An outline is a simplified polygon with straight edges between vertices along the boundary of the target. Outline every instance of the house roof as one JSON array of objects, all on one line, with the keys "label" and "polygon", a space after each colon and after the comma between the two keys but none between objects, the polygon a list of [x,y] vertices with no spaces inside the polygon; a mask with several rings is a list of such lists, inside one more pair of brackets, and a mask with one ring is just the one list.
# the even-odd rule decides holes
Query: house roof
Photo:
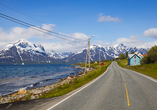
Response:
[{"label": "house roof", "polygon": [[101,61],[100,65],[104,65],[103,61],[102,63]]},{"label": "house roof", "polygon": [[133,57],[132,56],[136,55],[134,54],[128,54],[128,57],[129,59]]},{"label": "house roof", "polygon": [[128,59],[130,59],[135,56],[135,55],[141,59],[141,57],[136,54],[128,54]]}]

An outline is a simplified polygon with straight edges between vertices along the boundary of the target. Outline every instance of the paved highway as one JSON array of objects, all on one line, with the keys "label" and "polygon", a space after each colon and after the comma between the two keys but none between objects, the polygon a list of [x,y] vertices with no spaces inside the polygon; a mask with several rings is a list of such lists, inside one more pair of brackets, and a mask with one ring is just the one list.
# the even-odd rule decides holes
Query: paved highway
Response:
[{"label": "paved highway", "polygon": [[[107,72],[103,74],[100,78],[93,83],[76,93],[71,93],[68,98],[65,99],[67,96],[62,96],[62,98],[53,98],[45,99],[30,101],[20,102],[9,104],[0,105],[0,109],[1,108],[9,110],[16,109],[16,110],[21,108],[26,109],[33,110],[37,109],[60,110],[157,110],[157,81],[150,78],[150,79],[145,77],[139,73],[119,67],[116,62],[112,62],[112,63],[109,67]],[[60,102],[63,98],[65,100],[61,102]]]}]

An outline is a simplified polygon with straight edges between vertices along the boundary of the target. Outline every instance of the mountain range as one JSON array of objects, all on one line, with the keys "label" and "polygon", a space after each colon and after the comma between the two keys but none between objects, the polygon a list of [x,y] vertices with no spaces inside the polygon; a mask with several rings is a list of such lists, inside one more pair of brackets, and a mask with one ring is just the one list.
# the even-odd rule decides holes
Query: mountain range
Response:
[{"label": "mountain range", "polygon": [[[0,51],[0,64],[12,64],[16,65],[17,64],[57,64],[74,63],[85,62],[87,50],[87,48],[85,48],[80,51],[73,53],[74,52],[69,52],[59,53],[54,51],[46,52],[43,46],[34,44],[24,39],[22,39],[18,41],[8,45],[1,50]],[[98,61],[99,59],[99,51],[101,60],[105,60],[110,59],[117,58],[121,52],[122,53],[124,54],[127,52],[131,53],[132,51],[135,52],[139,52],[143,54],[146,54],[148,49],[132,47],[128,47],[122,44],[118,45],[110,46],[109,47],[105,46],[94,45],[90,46],[90,60],[93,61]]]}]

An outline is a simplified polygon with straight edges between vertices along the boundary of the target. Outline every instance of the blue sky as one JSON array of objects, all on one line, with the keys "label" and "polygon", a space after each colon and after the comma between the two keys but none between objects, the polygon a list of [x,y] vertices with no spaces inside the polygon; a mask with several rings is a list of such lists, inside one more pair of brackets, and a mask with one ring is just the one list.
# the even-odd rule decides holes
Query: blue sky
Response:
[{"label": "blue sky", "polygon": [[[46,29],[52,30],[52,31],[76,38],[84,39],[88,39],[90,36],[95,35],[91,40],[91,44],[96,44],[106,46],[116,45],[122,43],[128,46],[140,47],[149,48],[152,46],[157,45],[157,0],[0,0],[0,3],[12,8],[34,18],[35,18],[43,22],[39,22],[14,11],[4,6],[0,5],[0,12],[10,16]],[[8,44],[13,42],[19,39],[26,39],[32,42],[43,45],[47,50],[54,50],[60,52],[70,51],[74,52],[78,51],[86,46],[86,42],[85,44],[74,43],[70,42],[47,35],[34,31],[29,28],[20,25],[4,19],[0,17],[0,48],[2,48]]]}]

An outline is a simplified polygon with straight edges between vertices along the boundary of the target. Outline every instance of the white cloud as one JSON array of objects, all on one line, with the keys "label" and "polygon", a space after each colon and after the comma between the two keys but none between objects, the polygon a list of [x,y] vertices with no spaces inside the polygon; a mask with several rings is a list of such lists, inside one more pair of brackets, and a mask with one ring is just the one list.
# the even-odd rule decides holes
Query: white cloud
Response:
[{"label": "white cloud", "polygon": [[57,52],[75,52],[79,51],[83,48],[86,48],[87,47],[86,43],[84,44],[75,43],[61,42],[49,43],[51,42],[41,42],[43,43],[39,43],[44,46],[45,50],[49,51],[53,50]]},{"label": "white cloud", "polygon": [[138,36],[133,35],[128,38],[119,38],[114,42],[111,43],[106,41],[96,41],[94,42],[98,45],[107,46],[111,46],[116,45],[123,44],[129,47],[145,48],[150,48],[155,45],[157,45],[157,41],[149,42],[146,43],[140,40],[139,40]]},{"label": "white cloud", "polygon": [[153,42],[142,43],[144,44],[137,46],[140,48],[150,48],[156,45],[157,45],[157,41],[153,41]]},{"label": "white cloud", "polygon": [[95,41],[94,44],[104,46],[111,46],[112,44],[106,41],[105,41],[97,40],[99,41]]},{"label": "white cloud", "polygon": [[73,33],[72,36],[73,37],[77,39],[88,40],[89,37],[83,33],[80,33],[76,32],[78,33]]},{"label": "white cloud", "polygon": [[106,16],[102,14],[104,13],[100,13],[98,17],[98,22],[110,22],[111,21],[116,22],[120,22],[121,20],[121,19],[109,16]]},{"label": "white cloud", "polygon": [[45,50],[49,51],[53,50],[57,52],[76,52],[82,49],[82,48],[86,48],[87,46],[87,40],[89,37],[83,33],[78,33],[79,32],[71,34],[67,35],[70,36],[74,38],[79,39],[86,40],[84,41],[77,40],[71,39],[69,40],[71,41],[63,40],[60,39],[59,42],[52,42],[54,43],[50,42],[41,42],[40,44],[44,46]]},{"label": "white cloud", "polygon": [[[4,48],[4,47],[10,43],[12,43],[20,39],[26,39],[37,38],[38,41],[32,41],[35,43],[40,44],[44,46],[45,50],[49,50],[47,51],[53,50],[59,52],[67,52],[69,51],[74,52],[78,51],[83,48],[86,47],[88,36],[83,33],[78,33],[66,34],[68,35],[63,34],[63,35],[72,37],[72,38],[68,38],[70,41],[65,40],[61,39],[58,38],[36,30],[35,30],[31,28],[35,28],[38,29],[36,27],[28,28],[16,27],[12,28],[8,31],[4,31],[0,26],[0,49]],[[53,31],[55,25],[53,24],[43,24],[42,27],[43,28],[47,30]],[[60,37],[64,37],[60,35],[61,36],[57,35]],[[76,40],[78,39],[83,39],[81,40]],[[75,39],[71,39],[73,38],[77,38]],[[85,40],[85,41],[81,41],[83,40]],[[62,34],[61,32],[60,34]],[[85,44],[83,43],[85,42]],[[71,42],[72,41],[74,42]],[[80,43],[81,42],[81,45]]]},{"label": "white cloud", "polygon": [[[7,45],[7,44],[12,43],[20,39],[29,39],[33,37],[34,37],[42,39],[52,39],[50,40],[54,39],[54,36],[49,35],[45,33],[32,29],[33,28],[37,29],[37,27],[24,28],[20,27],[16,27],[12,28],[8,31],[4,31],[0,26],[0,48],[2,48]],[[48,30],[53,31],[53,26],[56,26],[53,24],[43,24],[41,28],[47,29]]]},{"label": "white cloud", "polygon": [[[67,36],[70,36],[75,39],[70,39],[72,42],[61,39],[55,39],[53,38],[58,38],[53,36],[31,29],[33,28],[29,28],[16,27],[12,28],[8,31],[4,31],[0,26],[0,49],[4,48],[3,47],[20,39],[28,39],[35,38],[39,39],[40,42],[36,41],[33,42],[44,46],[45,50],[49,51],[52,50],[56,51],[57,52],[75,52],[79,51],[83,48],[86,48],[87,46],[87,41],[89,37],[83,33],[78,33],[78,32],[70,34],[67,34]],[[94,41],[95,44],[104,46],[108,46],[120,44],[122,43],[130,47],[138,47],[149,48],[157,44],[157,41],[145,43],[138,39],[138,36],[133,35],[128,38],[119,38],[114,42],[101,41],[101,40]],[[152,28],[148,30],[147,29],[144,33],[144,36],[150,36],[150,32],[152,37],[156,35],[156,28]],[[44,24],[43,23],[42,28],[53,31],[53,26],[56,26],[52,24]],[[81,41],[77,40],[75,40],[78,39],[82,39],[86,41]],[[62,37],[64,36],[59,36]],[[93,44],[92,42],[91,45]],[[36,27],[32,27],[34,28]],[[62,34],[61,32],[60,34]],[[75,42],[76,41],[78,42]]]},{"label": "white cloud", "polygon": [[127,38],[118,38],[116,42],[113,43],[117,44],[121,44],[122,43],[126,45],[131,47],[135,47],[140,45],[144,43],[138,39],[138,36],[132,35],[131,37]]},{"label": "white cloud", "polygon": [[149,29],[144,31],[143,35],[141,36],[146,37],[151,37],[157,39],[157,28],[151,28]]}]

